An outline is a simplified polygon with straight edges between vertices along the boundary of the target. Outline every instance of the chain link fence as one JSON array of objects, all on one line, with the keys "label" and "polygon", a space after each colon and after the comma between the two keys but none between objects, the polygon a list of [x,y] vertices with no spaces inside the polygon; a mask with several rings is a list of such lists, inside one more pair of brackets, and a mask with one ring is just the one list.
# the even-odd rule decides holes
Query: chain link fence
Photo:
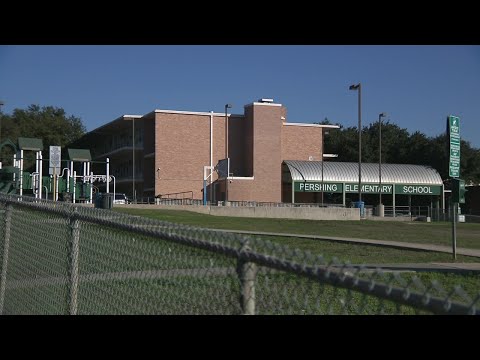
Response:
[{"label": "chain link fence", "polygon": [[447,294],[438,283],[426,285],[414,277],[406,279],[397,273],[383,272],[379,269],[373,272],[341,263],[327,262],[321,257],[255,238],[180,225],[83,206],[15,196],[0,195],[0,314],[281,314],[315,315],[330,314],[479,314],[479,296],[472,298],[459,288]]}]

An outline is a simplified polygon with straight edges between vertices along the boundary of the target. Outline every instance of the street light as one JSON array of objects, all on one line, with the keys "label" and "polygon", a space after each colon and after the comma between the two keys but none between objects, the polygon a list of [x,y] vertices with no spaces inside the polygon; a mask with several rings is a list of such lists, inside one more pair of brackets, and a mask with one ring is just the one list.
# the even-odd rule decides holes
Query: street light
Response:
[{"label": "street light", "polygon": [[321,187],[321,204],[322,208],[324,204],[324,148],[325,150],[324,143],[324,135],[328,135],[329,133],[329,132],[322,129],[322,150],[321,169],[322,180]]},{"label": "street light", "polygon": [[132,118],[132,162],[133,168],[132,175],[133,173],[132,180],[132,195],[134,203],[136,203],[135,181],[135,124],[135,118]]},{"label": "street light", "polygon": [[229,163],[230,163],[228,159],[229,157],[228,144],[228,133],[229,127],[227,110],[228,108],[232,108],[234,106],[231,104],[225,104],[225,153],[225,157],[227,160],[227,173],[225,191],[225,206],[228,200],[228,179],[230,170],[229,167]]},{"label": "street light", "polygon": [[359,190],[358,188],[359,194],[359,202],[361,202],[361,135],[362,131],[361,122],[361,83],[356,84],[358,85],[352,85],[348,88],[351,90],[358,90],[358,119],[359,139],[359,162],[358,160],[359,168]]},{"label": "street light", "polygon": [[383,211],[380,210],[382,204],[382,200],[381,173],[381,169],[382,149],[382,132],[381,134],[382,126],[382,117],[386,117],[386,113],[383,112],[379,114],[379,190],[379,215],[383,217]]},{"label": "street light", "polygon": [[[1,112],[1,107],[6,104],[4,102],[3,100],[0,100],[0,114]],[[0,143],[1,141],[1,121],[2,117],[0,117]]]}]

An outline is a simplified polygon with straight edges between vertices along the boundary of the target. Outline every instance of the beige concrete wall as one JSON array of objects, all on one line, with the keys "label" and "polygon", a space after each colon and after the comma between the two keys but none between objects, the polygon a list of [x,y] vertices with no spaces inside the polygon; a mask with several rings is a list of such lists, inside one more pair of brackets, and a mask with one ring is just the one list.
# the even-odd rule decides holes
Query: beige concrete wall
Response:
[{"label": "beige concrete wall", "polygon": [[213,206],[175,205],[141,205],[129,204],[127,205],[115,205],[115,207],[119,207],[142,209],[158,209],[183,210],[218,216],[261,218],[303,219],[316,220],[360,220],[359,209],[351,208],[313,208],[263,207],[237,207]]},{"label": "beige concrete wall", "polygon": [[360,220],[359,209],[349,208],[306,208],[270,207],[212,207],[209,215],[220,216],[245,217],[262,218],[300,219],[317,220]]}]

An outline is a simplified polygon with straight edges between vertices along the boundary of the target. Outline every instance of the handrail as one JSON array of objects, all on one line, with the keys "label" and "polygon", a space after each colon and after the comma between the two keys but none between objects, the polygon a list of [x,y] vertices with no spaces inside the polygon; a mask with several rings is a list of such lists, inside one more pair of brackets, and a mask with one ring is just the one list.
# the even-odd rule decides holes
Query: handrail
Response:
[{"label": "handrail", "polygon": [[[193,191],[183,191],[185,192],[180,192],[164,194],[159,194],[155,196],[155,198],[164,199],[169,199],[170,197],[170,195],[174,195],[190,193],[191,194],[189,198],[192,199],[193,199]],[[189,197],[183,197],[180,199],[184,199]],[[173,198],[176,199],[177,199],[177,197]]]}]

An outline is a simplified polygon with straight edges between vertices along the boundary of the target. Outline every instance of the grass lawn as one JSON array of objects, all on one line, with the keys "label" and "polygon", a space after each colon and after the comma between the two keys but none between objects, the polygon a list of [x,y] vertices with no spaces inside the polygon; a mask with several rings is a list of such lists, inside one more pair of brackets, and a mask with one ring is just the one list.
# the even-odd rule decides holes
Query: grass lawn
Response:
[{"label": "grass lawn", "polygon": [[452,255],[447,253],[393,248],[382,246],[377,246],[366,244],[355,244],[321,240],[317,240],[301,238],[265,236],[254,236],[259,238],[313,253],[322,255],[326,261],[330,261],[335,257],[341,262],[349,262],[352,264],[361,264],[416,263],[427,263],[431,262],[448,263],[452,262],[463,263],[480,262],[480,258],[457,255],[456,261],[453,261]]},{"label": "grass lawn", "polygon": [[[78,314],[236,314],[240,312],[239,302],[240,284],[236,271],[237,259],[211,251],[197,248],[107,226],[82,222],[80,226],[78,269],[79,273]],[[49,216],[34,210],[22,210],[13,213],[5,298],[5,314],[60,314],[68,312],[70,275],[69,249],[70,229],[67,222],[55,214]],[[263,267],[264,272],[259,272],[256,283],[257,309],[258,314],[322,314],[326,313],[353,314],[413,314],[417,311],[407,306],[398,306],[392,302],[379,300],[370,294],[363,294],[346,290],[285,272],[269,270]],[[266,240],[324,255],[328,262],[334,255],[341,262],[348,260],[353,263],[420,262],[447,262],[452,257],[448,254],[395,249],[368,245],[358,245],[316,240],[261,236]],[[257,220],[271,227],[268,231],[279,231],[274,227],[288,222],[300,230],[302,223],[317,227],[319,222],[236,218],[217,218],[193,213],[168,211],[166,216],[157,216],[164,211],[153,211],[153,217],[179,223],[214,227],[207,221],[228,224],[234,229],[243,224],[248,230]],[[461,274],[425,273],[401,273],[404,284],[416,275],[427,287],[432,279],[441,283],[446,293],[437,295],[444,299],[455,285],[460,285],[473,299],[480,288],[480,278],[477,273]],[[389,273],[386,280],[377,279],[397,286]],[[458,261],[472,261],[476,258],[458,257]],[[383,231],[388,233],[389,223],[384,223]],[[282,228],[287,232],[297,232],[287,227]],[[362,277],[378,276],[365,273]],[[368,221],[357,225],[368,226]],[[415,285],[408,285],[413,290]]]},{"label": "grass lawn", "polygon": [[[451,246],[451,223],[441,222],[426,223],[422,222],[362,221],[321,221],[256,218],[220,217],[179,210],[141,209],[117,208],[116,211],[172,222],[208,228],[289,233],[341,237],[387,240]],[[457,247],[480,249],[480,224],[472,223],[458,223],[457,228]]]}]

